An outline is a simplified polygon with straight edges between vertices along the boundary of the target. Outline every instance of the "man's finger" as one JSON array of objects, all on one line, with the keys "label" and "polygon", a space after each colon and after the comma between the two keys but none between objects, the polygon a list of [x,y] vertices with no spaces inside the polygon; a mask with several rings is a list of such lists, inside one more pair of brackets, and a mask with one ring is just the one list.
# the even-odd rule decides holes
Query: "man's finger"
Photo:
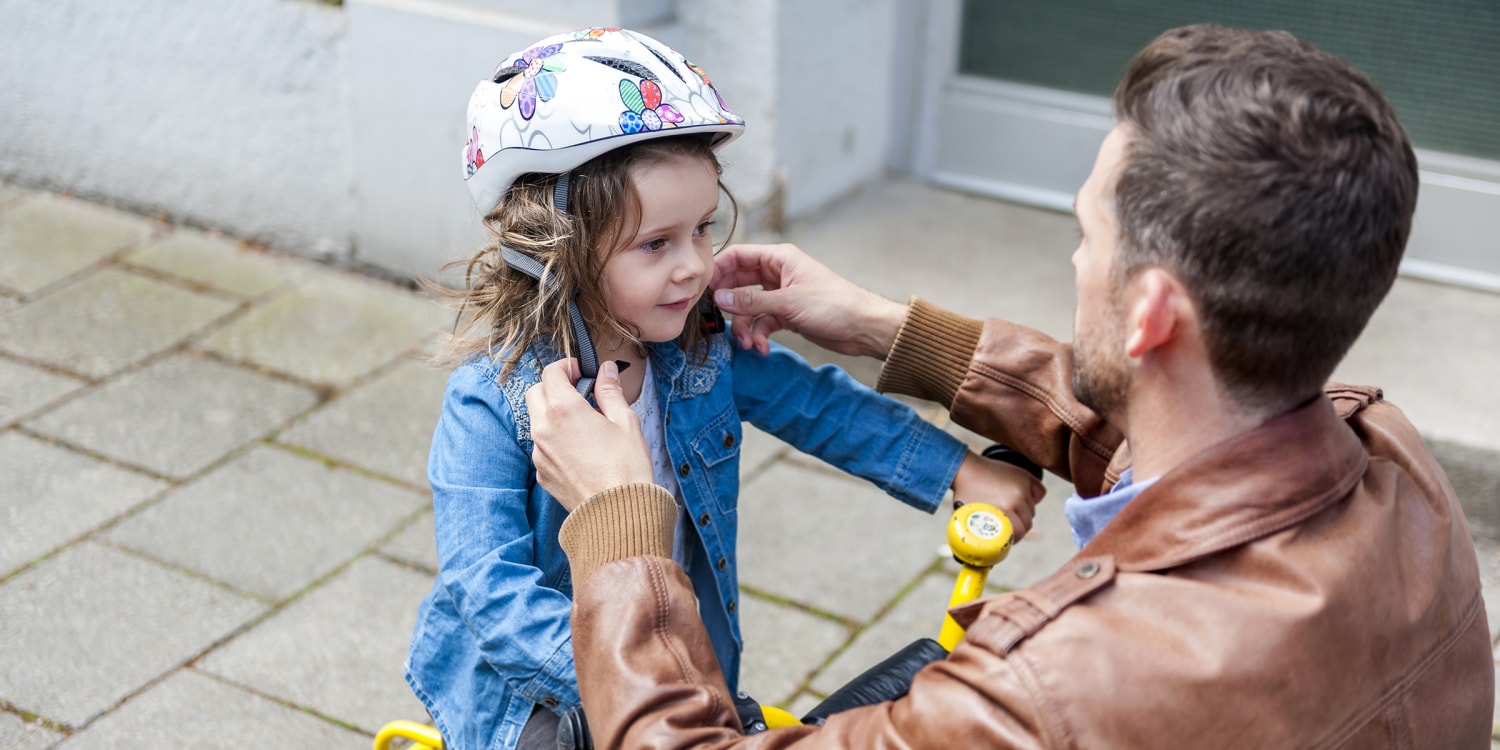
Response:
[{"label": "man's finger", "polygon": [[779,317],[772,315],[764,315],[756,318],[750,327],[750,337],[755,349],[763,355],[768,355],[770,336],[780,330],[787,329]]},{"label": "man's finger", "polygon": [[564,358],[545,366],[541,372],[540,381],[547,391],[559,388],[571,389],[580,376],[577,359],[573,358]]},{"label": "man's finger", "polygon": [[612,422],[619,424],[635,419],[634,413],[624,395],[622,385],[619,379],[618,367],[615,362],[607,360],[600,366],[599,375],[594,388],[594,397],[603,415]]}]

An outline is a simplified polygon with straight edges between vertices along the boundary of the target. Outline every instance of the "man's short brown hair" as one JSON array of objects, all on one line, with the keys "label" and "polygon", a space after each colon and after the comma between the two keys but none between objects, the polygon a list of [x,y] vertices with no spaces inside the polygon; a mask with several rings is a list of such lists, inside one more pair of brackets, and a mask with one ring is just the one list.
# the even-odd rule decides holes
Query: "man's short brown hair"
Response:
[{"label": "man's short brown hair", "polygon": [[1390,104],[1370,80],[1350,64],[1286,34],[1197,25],[1167,31],[1134,57],[1115,93],[1116,115],[1130,136],[1114,199],[1121,237],[1116,269],[1120,281],[1136,270],[1156,265],[1181,278],[1197,304],[1214,373],[1228,394],[1244,408],[1282,410],[1315,395],[1349,349],[1392,284],[1409,233],[1418,185],[1415,156]]}]

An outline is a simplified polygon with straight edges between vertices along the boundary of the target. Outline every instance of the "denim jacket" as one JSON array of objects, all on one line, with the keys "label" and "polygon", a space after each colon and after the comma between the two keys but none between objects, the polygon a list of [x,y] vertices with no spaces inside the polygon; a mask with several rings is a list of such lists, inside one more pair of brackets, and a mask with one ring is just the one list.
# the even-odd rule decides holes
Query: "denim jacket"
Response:
[{"label": "denim jacket", "polygon": [[[500,365],[486,356],[472,360],[452,373],[432,445],[429,466],[440,571],[431,594],[421,604],[406,667],[407,681],[427,708],[450,749],[510,749],[537,703],[560,713],[579,705],[570,632],[572,581],[556,536],[567,512],[536,484],[525,392],[556,353],[533,346],[504,381],[498,380]],[[736,518],[742,421],[747,421],[803,451],[872,482],[905,503],[930,513],[937,509],[965,454],[964,445],[902,404],[873,392],[831,365],[814,369],[797,354],[775,344],[766,356],[732,347],[729,335],[715,335],[705,362],[694,362],[674,343],[652,345],[650,353],[669,454],[678,468],[683,500],[695,530],[686,567],[718,661],[732,690],[737,680],[741,642],[737,612]]]}]

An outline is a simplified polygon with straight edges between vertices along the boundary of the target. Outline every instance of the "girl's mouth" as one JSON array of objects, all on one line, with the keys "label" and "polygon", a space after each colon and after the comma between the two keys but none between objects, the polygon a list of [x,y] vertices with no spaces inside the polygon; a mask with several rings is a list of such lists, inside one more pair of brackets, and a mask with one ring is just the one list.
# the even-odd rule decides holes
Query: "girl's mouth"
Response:
[{"label": "girl's mouth", "polygon": [[661,305],[659,306],[661,307],[675,312],[684,310],[693,302],[693,298],[689,297],[678,301]]}]

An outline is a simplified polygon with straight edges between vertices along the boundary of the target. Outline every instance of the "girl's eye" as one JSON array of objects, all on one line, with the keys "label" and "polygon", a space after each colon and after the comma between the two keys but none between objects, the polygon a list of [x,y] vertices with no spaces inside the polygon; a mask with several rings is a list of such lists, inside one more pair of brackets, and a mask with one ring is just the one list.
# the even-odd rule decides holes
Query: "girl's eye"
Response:
[{"label": "girl's eye", "polygon": [[668,244],[666,238],[658,238],[649,241],[641,245],[640,249],[650,254],[654,254],[659,253],[665,249]]},{"label": "girl's eye", "polygon": [[700,237],[709,236],[711,228],[716,222],[710,220],[703,222],[696,227],[694,233],[694,237]]}]

